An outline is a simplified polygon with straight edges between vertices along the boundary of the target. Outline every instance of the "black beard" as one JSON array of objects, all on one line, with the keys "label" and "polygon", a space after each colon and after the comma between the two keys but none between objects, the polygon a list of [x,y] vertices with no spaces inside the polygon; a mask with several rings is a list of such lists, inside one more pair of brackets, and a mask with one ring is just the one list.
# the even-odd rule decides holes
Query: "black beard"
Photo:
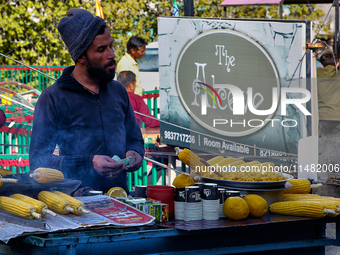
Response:
[{"label": "black beard", "polygon": [[100,84],[106,84],[114,79],[115,75],[115,69],[116,68],[112,69],[108,72],[105,70],[108,66],[112,66],[114,64],[116,67],[116,61],[114,60],[109,61],[109,62],[102,67],[92,65],[88,58],[86,58],[87,60],[87,67],[86,65],[88,75],[91,79],[98,80]]}]

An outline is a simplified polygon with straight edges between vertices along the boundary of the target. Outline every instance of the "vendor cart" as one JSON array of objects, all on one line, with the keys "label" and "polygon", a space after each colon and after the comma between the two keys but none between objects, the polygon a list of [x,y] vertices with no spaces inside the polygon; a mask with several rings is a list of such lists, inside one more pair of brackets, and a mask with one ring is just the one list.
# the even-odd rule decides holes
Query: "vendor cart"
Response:
[{"label": "vendor cart", "polygon": [[[169,222],[140,227],[120,228],[104,227],[79,231],[70,231],[42,234],[31,234],[18,238],[11,239],[8,244],[0,244],[0,250],[2,254],[109,254],[228,254],[277,255],[281,254],[318,255],[325,254],[325,245],[339,245],[340,218],[328,218],[317,219],[270,214],[260,219],[248,219],[244,221],[234,221],[223,219],[215,221],[193,221],[189,222],[173,220]],[[325,236],[325,228],[328,223],[336,224],[337,238],[333,239]]]}]

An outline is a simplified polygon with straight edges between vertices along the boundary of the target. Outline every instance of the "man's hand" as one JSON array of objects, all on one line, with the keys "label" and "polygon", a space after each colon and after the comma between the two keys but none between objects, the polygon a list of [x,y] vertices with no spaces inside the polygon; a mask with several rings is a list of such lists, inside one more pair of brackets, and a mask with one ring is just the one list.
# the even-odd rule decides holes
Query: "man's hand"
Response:
[{"label": "man's hand", "polygon": [[111,158],[112,157],[101,155],[95,155],[93,159],[93,166],[96,171],[101,175],[106,177],[110,179],[112,179],[116,178],[119,174],[121,172],[127,169],[124,162],[116,163],[116,161]]},{"label": "man's hand", "polygon": [[135,158],[135,161],[129,164],[131,166],[125,171],[132,172],[138,170],[142,165],[142,160],[143,160],[139,153],[135,152],[137,151],[130,150],[126,153],[126,157],[132,157],[134,154]]}]

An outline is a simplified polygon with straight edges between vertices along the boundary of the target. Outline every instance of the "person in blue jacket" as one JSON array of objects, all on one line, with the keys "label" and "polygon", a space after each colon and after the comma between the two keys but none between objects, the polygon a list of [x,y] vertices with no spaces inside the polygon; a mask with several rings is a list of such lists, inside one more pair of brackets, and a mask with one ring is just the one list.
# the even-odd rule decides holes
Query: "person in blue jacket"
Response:
[{"label": "person in blue jacket", "polygon": [[[127,172],[138,170],[141,165],[144,154],[144,141],[126,90],[122,84],[114,80],[116,64],[112,38],[104,20],[99,17],[95,17],[88,11],[81,9],[70,9],[65,17],[61,19],[58,25],[58,30],[75,64],[66,68],[59,79],[51,86],[45,89],[40,96],[35,108],[30,147],[30,170],[32,171],[39,167],[45,167],[57,169],[63,172],[66,178],[80,180],[82,181],[82,186],[106,192],[111,188],[119,186],[127,190]],[[116,155],[121,158],[132,157],[136,160],[127,167],[124,162],[118,163],[111,158]]]}]

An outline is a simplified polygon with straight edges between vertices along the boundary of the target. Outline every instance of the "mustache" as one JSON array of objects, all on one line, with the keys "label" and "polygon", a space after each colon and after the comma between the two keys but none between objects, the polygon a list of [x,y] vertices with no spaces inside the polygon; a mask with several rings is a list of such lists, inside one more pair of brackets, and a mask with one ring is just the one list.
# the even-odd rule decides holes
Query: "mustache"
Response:
[{"label": "mustache", "polygon": [[104,65],[104,69],[105,69],[109,66],[110,66],[114,65],[116,68],[116,61],[114,60],[112,60],[110,61]]}]

